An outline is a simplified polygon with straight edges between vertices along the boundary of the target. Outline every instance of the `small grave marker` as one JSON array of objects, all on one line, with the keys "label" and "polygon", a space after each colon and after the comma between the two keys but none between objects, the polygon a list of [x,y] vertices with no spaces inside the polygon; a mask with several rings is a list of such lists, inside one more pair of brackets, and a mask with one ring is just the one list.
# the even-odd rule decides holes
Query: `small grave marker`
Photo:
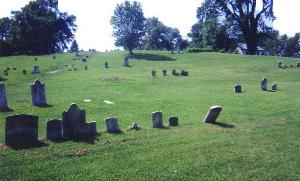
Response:
[{"label": "small grave marker", "polygon": [[119,133],[120,131],[118,123],[118,118],[114,117],[110,117],[105,119],[106,128],[108,133]]},{"label": "small grave marker", "polygon": [[163,121],[162,112],[153,112],[152,115],[152,127],[155,128],[163,128]]},{"label": "small grave marker", "polygon": [[212,124],[216,123],[216,120],[222,110],[222,107],[218,106],[214,106],[210,108],[205,117],[204,120],[205,123],[212,123]]}]

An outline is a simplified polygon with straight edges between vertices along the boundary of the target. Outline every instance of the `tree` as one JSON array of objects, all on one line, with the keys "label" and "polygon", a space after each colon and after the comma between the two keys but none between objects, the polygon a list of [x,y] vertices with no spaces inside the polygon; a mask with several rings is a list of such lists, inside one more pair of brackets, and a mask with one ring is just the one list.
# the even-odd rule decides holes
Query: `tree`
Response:
[{"label": "tree", "polygon": [[11,48],[9,43],[10,39],[10,30],[11,20],[8,18],[1,18],[0,21],[0,56],[5,56],[11,54]]},{"label": "tree", "polygon": [[132,54],[132,50],[137,47],[138,47],[142,38],[145,33],[144,28],[144,23],[145,19],[142,8],[141,4],[135,1],[131,3],[128,1],[123,2],[125,3],[118,4],[114,11],[114,15],[111,17],[111,21],[110,22],[113,27],[114,31],[113,30],[113,35],[116,39],[115,45],[118,46],[122,46]]},{"label": "tree", "polygon": [[76,40],[74,40],[71,45],[70,50],[72,52],[74,52],[78,53],[79,49],[79,48],[78,44]]}]

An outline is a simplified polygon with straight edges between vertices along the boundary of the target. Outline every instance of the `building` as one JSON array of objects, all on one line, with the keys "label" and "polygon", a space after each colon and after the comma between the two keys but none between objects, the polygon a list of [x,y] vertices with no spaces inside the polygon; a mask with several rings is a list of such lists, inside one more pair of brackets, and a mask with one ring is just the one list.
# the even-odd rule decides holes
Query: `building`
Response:
[{"label": "building", "polygon": [[[236,48],[236,52],[238,52],[238,53],[243,55],[247,55],[248,49],[246,44],[244,43],[238,43],[238,47]],[[257,50],[256,55],[267,55],[267,52],[262,48],[258,46],[257,45]]]}]

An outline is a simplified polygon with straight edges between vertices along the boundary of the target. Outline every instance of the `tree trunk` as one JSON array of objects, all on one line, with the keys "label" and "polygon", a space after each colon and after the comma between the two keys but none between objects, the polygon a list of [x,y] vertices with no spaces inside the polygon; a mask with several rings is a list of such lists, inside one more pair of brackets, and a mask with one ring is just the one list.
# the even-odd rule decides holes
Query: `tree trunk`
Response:
[{"label": "tree trunk", "polygon": [[243,33],[244,35],[245,42],[247,46],[248,52],[247,50],[247,54],[252,55],[256,55],[257,51],[257,37],[256,32],[246,32],[248,33]]},{"label": "tree trunk", "polygon": [[129,52],[131,56],[133,53],[132,49],[129,49]]}]

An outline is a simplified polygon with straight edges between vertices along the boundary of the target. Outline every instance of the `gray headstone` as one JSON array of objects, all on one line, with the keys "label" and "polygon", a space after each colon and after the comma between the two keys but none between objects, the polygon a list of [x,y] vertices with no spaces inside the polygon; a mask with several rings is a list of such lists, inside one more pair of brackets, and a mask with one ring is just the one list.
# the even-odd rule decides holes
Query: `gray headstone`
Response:
[{"label": "gray headstone", "polygon": [[41,81],[37,80],[35,80],[35,81],[31,86],[31,92],[32,100],[32,104],[36,106],[43,106],[47,105],[46,96],[45,86]]},{"label": "gray headstone", "polygon": [[205,117],[204,120],[205,123],[215,123],[218,116],[222,109],[222,107],[218,106],[214,106],[210,108]]},{"label": "gray headstone", "polygon": [[300,67],[300,63],[295,64],[298,66],[296,67]]},{"label": "gray headstone", "polygon": [[64,138],[71,139],[85,139],[87,138],[94,139],[96,135],[96,122],[86,122],[86,115],[85,110],[80,110],[78,106],[75,103],[71,104],[68,111],[62,113],[63,133]]},{"label": "gray headstone", "polygon": [[156,77],[156,72],[157,71],[153,70],[151,72],[152,77]]},{"label": "gray headstone", "polygon": [[174,76],[178,76],[180,74],[176,72],[176,69],[173,69],[172,72],[173,77]]},{"label": "gray headstone", "polygon": [[86,64],[85,66],[85,70],[88,70],[88,66]]},{"label": "gray headstone", "polygon": [[125,67],[129,67],[129,60],[126,56],[124,59],[124,65]]},{"label": "gray headstone", "polygon": [[278,62],[278,68],[284,68],[282,66],[282,62],[280,62],[282,61]]},{"label": "gray headstone", "polygon": [[22,70],[23,75],[26,75],[27,73],[27,71],[26,70]]},{"label": "gray headstone", "polygon": [[110,117],[105,119],[106,128],[108,133],[116,133],[120,132],[119,126],[118,123],[118,118],[114,117]]},{"label": "gray headstone", "polygon": [[105,68],[108,69],[109,67],[108,62],[105,62]]},{"label": "gray headstone", "polygon": [[131,123],[133,124],[129,126],[128,129],[132,130],[136,130],[137,131],[141,129],[141,128],[138,124],[134,122],[135,123]]},{"label": "gray headstone", "polygon": [[40,73],[40,70],[39,66],[34,66],[32,72],[32,74],[36,74]]},{"label": "gray headstone", "polygon": [[163,121],[162,112],[153,112],[152,115],[152,127],[155,128],[163,128]]},{"label": "gray headstone", "polygon": [[272,85],[272,90],[275,91],[277,90],[277,83],[275,81]]},{"label": "gray headstone", "polygon": [[4,74],[4,75],[8,76],[8,70],[6,69],[3,70]]},{"label": "gray headstone", "polygon": [[169,120],[169,126],[178,126],[178,117],[170,117]]},{"label": "gray headstone", "polygon": [[7,100],[5,86],[4,84],[0,84],[0,111],[2,110],[4,111],[9,109],[7,102]]},{"label": "gray headstone", "polygon": [[46,122],[46,137],[47,139],[55,141],[59,141],[63,139],[63,132],[62,121],[60,120],[54,119],[56,120],[50,120]]},{"label": "gray headstone", "polygon": [[261,90],[263,91],[267,91],[267,78],[264,77],[262,81],[261,82]]},{"label": "gray headstone", "polygon": [[241,93],[242,92],[242,88],[241,85],[238,84],[234,86],[234,89],[235,93]]},{"label": "gray headstone", "polygon": [[167,70],[163,70],[163,76],[167,76]]},{"label": "gray headstone", "polygon": [[10,116],[6,117],[5,130],[5,144],[9,146],[19,146],[26,145],[30,146],[31,145],[35,145],[38,141],[38,116],[28,115],[13,115],[15,116]]},{"label": "gray headstone", "polygon": [[188,71],[182,70],[181,71],[181,76],[188,76]]}]

